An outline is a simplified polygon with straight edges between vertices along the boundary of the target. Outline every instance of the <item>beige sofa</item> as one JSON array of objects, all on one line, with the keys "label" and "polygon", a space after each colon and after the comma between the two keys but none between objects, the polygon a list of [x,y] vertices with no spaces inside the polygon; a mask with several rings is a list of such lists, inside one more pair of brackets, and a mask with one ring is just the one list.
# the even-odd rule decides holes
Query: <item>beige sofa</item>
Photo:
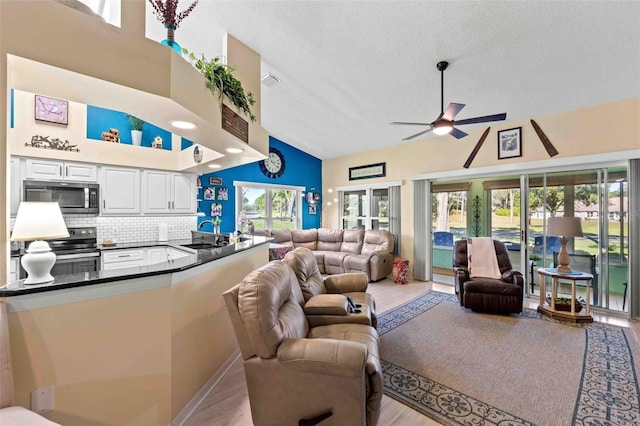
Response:
[{"label": "beige sofa", "polygon": [[383,386],[383,378],[379,356],[379,336],[374,328],[365,324],[344,323],[311,327],[303,309],[305,301],[293,270],[284,262],[276,260],[247,275],[242,282],[224,293],[224,298],[242,355],[253,422],[256,426],[314,424],[322,420],[322,425],[376,425],[380,414]]},{"label": "beige sofa", "polygon": [[318,229],[296,230],[272,230],[269,234],[275,243],[292,246],[292,248],[305,247],[313,251],[320,273],[330,275],[351,272],[366,272],[369,281],[377,281],[383,279],[391,273],[393,268],[393,261],[394,237],[390,232],[382,230],[348,230],[320,228]]}]

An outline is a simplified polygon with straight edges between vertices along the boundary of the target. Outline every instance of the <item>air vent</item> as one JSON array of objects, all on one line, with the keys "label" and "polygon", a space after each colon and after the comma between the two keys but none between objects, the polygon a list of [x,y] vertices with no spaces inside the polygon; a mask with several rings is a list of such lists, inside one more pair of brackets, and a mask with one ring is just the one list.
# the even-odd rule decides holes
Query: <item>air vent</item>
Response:
[{"label": "air vent", "polygon": [[261,82],[266,86],[271,87],[279,83],[280,79],[274,75],[270,73],[267,73],[261,77]]}]

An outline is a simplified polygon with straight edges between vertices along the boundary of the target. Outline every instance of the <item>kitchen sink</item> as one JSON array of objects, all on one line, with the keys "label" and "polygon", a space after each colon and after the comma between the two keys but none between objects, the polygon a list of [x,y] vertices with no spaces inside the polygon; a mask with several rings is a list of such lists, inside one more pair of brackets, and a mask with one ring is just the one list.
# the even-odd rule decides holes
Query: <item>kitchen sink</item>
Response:
[{"label": "kitchen sink", "polygon": [[209,243],[197,242],[199,243],[182,244],[182,246],[197,250],[200,249],[211,249],[221,247],[220,245]]}]

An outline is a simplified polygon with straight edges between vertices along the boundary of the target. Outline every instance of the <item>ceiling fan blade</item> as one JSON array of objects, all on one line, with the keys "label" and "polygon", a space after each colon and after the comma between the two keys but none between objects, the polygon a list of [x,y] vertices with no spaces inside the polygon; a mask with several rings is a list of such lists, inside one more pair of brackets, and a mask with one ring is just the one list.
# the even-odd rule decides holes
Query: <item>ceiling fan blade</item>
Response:
[{"label": "ceiling fan blade", "polygon": [[465,104],[451,103],[450,103],[442,116],[443,119],[447,120],[452,121],[457,114],[465,107]]},{"label": "ceiling fan blade", "polygon": [[462,138],[468,135],[467,133],[458,129],[454,127],[451,131],[450,134],[451,135],[458,139]]},{"label": "ceiling fan blade", "polygon": [[419,136],[427,133],[431,131],[432,129],[431,127],[426,130],[420,132],[410,136],[403,139],[402,139],[403,141],[407,140],[412,139]]},{"label": "ceiling fan blade", "polygon": [[460,120],[455,120],[454,123],[456,125],[463,125],[468,124],[481,123],[495,121],[501,121],[506,119],[506,113],[500,113],[502,114],[497,114],[472,118]]},{"label": "ceiling fan blade", "polygon": [[397,122],[395,121],[390,123],[392,125],[429,125],[432,123],[428,123],[410,122]]}]

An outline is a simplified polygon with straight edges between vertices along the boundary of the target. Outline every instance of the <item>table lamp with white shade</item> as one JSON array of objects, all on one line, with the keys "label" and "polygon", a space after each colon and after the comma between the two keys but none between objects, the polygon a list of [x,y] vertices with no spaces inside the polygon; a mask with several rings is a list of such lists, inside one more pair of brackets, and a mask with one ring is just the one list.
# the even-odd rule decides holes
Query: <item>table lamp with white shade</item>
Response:
[{"label": "table lamp with white shade", "polygon": [[547,230],[547,235],[560,236],[561,248],[558,257],[558,262],[557,271],[560,273],[571,273],[572,271],[569,266],[570,262],[570,258],[566,248],[567,241],[567,237],[582,237],[583,235],[581,225],[581,221],[579,217],[551,217],[548,219]]},{"label": "table lamp with white shade", "polygon": [[11,237],[12,241],[33,241],[29,246],[25,254],[21,259],[21,263],[28,275],[23,284],[40,284],[50,282],[54,280],[50,272],[56,260],[56,256],[51,250],[48,243],[43,240],[62,238],[69,236],[58,202],[21,202],[19,206]]}]

